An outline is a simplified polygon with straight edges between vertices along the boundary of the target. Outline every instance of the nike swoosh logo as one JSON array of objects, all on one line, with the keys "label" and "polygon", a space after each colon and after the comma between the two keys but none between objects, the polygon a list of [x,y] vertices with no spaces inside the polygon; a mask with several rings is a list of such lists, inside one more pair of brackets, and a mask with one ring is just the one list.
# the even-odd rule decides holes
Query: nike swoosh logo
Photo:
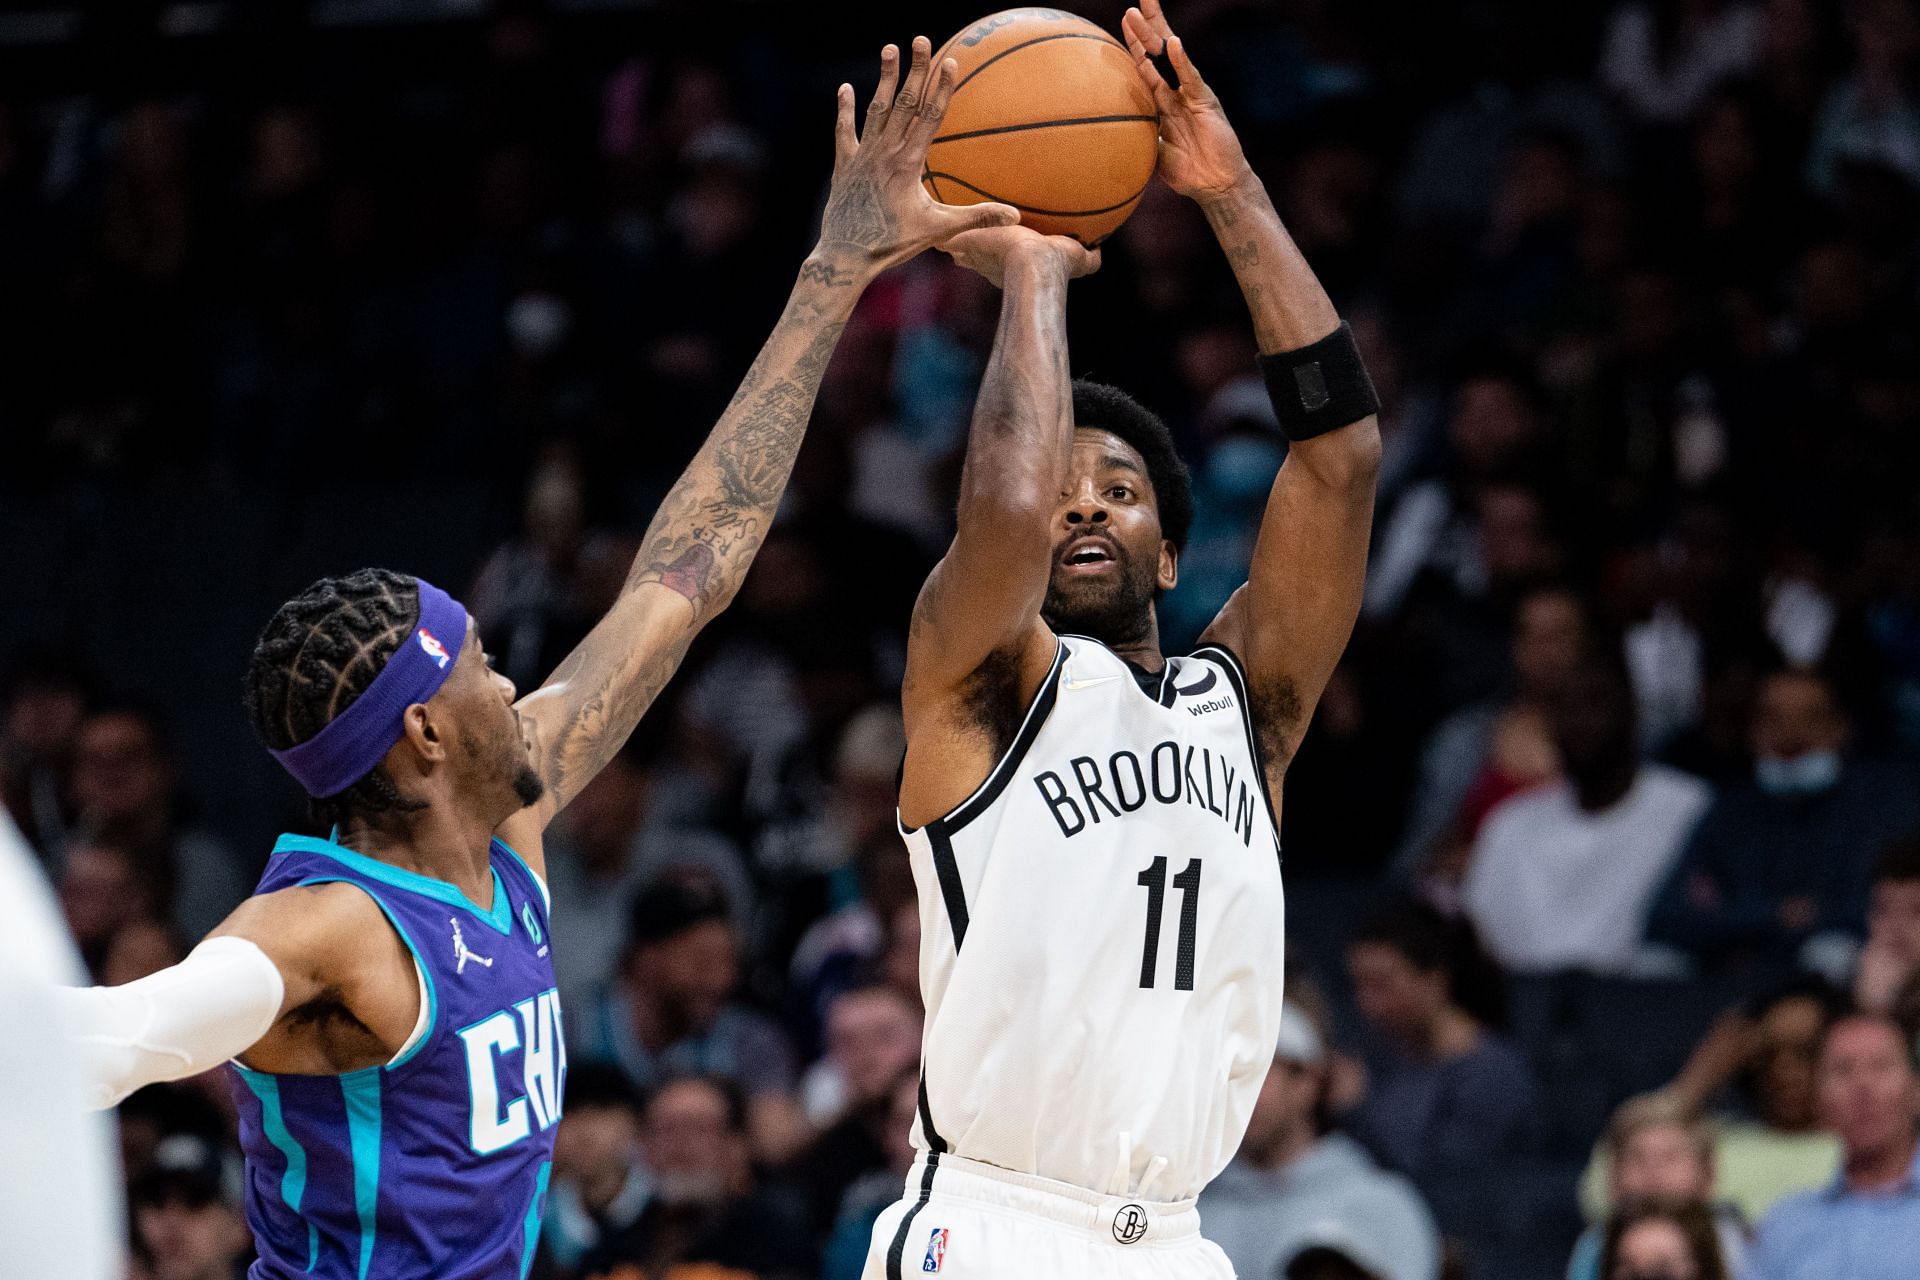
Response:
[{"label": "nike swoosh logo", "polygon": [[1082,680],[1069,680],[1064,686],[1066,690],[1072,691],[1118,680],[1123,679],[1122,675],[1110,675]]}]

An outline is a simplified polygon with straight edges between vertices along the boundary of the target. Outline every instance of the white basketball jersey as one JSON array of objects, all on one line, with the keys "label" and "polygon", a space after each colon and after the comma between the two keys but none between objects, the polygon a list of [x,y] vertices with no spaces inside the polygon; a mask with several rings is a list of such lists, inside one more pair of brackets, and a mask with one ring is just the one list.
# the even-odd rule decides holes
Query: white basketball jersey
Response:
[{"label": "white basketball jersey", "polygon": [[1150,692],[1111,650],[1091,639],[1066,636],[1012,746],[976,793],[946,817],[904,833],[917,886],[922,927],[920,976],[927,1012],[916,1145],[1110,1194],[1173,1202],[1194,1195],[1223,1168],[1238,1147],[1273,1054],[1282,1006],[1284,930],[1278,841],[1253,734],[1244,675],[1235,657],[1216,646],[1170,661]]}]

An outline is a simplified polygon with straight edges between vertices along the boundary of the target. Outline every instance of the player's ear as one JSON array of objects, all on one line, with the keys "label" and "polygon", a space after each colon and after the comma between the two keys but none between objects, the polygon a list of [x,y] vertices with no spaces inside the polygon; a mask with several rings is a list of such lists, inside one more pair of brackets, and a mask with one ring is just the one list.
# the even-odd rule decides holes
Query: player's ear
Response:
[{"label": "player's ear", "polygon": [[1170,540],[1162,539],[1156,578],[1156,588],[1162,592],[1171,590],[1177,585],[1179,551]]},{"label": "player's ear", "polygon": [[446,759],[446,733],[444,727],[437,723],[427,704],[416,703],[409,706],[403,714],[403,736],[426,761],[437,763]]}]

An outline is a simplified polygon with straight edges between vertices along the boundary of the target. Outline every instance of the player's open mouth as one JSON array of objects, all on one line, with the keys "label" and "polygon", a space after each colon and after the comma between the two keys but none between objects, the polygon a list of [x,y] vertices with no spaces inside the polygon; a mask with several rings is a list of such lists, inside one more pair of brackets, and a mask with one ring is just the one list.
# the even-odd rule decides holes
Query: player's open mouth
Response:
[{"label": "player's open mouth", "polygon": [[1060,563],[1068,572],[1083,573],[1097,573],[1105,571],[1119,564],[1115,548],[1103,538],[1089,537],[1076,542],[1061,556]]}]

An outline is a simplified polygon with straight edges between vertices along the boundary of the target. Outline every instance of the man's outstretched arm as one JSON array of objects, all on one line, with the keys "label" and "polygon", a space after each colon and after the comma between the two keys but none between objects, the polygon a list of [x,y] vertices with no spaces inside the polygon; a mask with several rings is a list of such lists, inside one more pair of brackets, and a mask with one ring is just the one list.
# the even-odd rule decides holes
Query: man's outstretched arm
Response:
[{"label": "man's outstretched arm", "polygon": [[503,826],[502,835],[527,841],[614,755],[682,659],[696,633],[734,597],[775,516],[827,365],[859,295],[877,275],[935,243],[969,229],[1009,224],[1018,214],[1006,205],[946,206],[934,202],[919,185],[927,147],[952,95],[954,63],[930,69],[930,43],[918,37],[903,85],[895,48],[884,51],[881,79],[861,136],[856,139],[852,88],[839,89],[835,166],[818,245],[804,263],[782,316],[724,414],[656,514],[617,603],[541,688],[521,700],[518,708],[531,731],[536,766],[547,786],[544,799]]},{"label": "man's outstretched arm", "polygon": [[1004,293],[994,343],[975,403],[960,488],[956,537],[920,592],[912,618],[902,696],[909,745],[902,792],[902,813],[912,822],[950,809],[980,782],[964,764],[965,747],[953,741],[953,702],[989,660],[1005,662],[1022,699],[1031,695],[1052,659],[1053,641],[1040,617],[1051,573],[1051,520],[1071,462],[1073,431],[1065,307],[1069,279],[1097,269],[1099,255],[1064,237],[1048,237],[1021,226],[971,232],[943,246],[960,264],[980,273]]},{"label": "man's outstretched arm", "polygon": [[[1370,391],[1346,340],[1337,311],[1283,225],[1263,185],[1251,169],[1218,101],[1170,30],[1157,0],[1144,0],[1123,19],[1128,45],[1161,110],[1160,172],[1169,185],[1199,203],[1233,268],[1253,319],[1259,348],[1269,376],[1282,417],[1294,439],[1272,488],[1257,539],[1248,582],[1230,600],[1202,638],[1231,648],[1245,662],[1261,718],[1268,768],[1284,771],[1349,638],[1361,602],[1381,445]],[[1325,362],[1309,358],[1326,342]],[[1342,406],[1360,406],[1343,422]]]}]

